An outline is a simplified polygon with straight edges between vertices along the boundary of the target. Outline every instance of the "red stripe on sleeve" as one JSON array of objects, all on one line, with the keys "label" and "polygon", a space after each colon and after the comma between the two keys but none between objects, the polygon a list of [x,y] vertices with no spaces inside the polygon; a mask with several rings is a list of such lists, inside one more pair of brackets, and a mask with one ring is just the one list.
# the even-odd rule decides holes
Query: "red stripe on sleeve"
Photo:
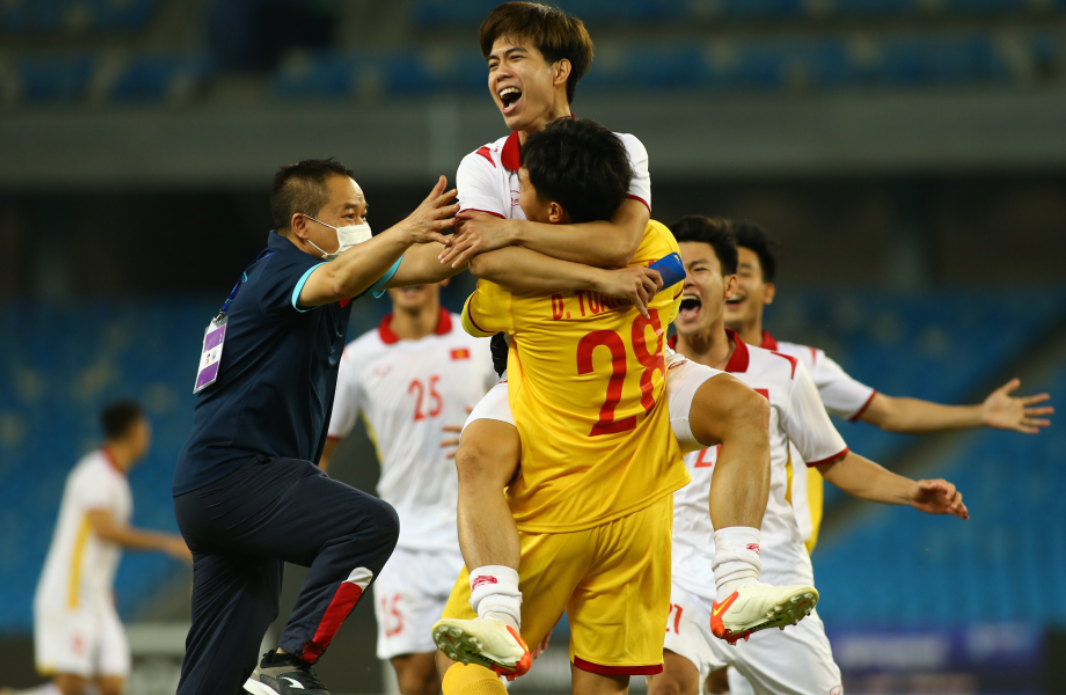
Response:
[{"label": "red stripe on sleeve", "polygon": [[650,214],[651,210],[650,204],[647,201],[640,197],[635,195],[630,194],[626,194],[626,198],[636,200],[644,204],[648,209]]},{"label": "red stripe on sleeve", "polygon": [[848,420],[854,422],[858,421],[862,415],[867,409],[872,402],[875,397],[878,393],[875,389],[870,396],[860,409]]},{"label": "red stripe on sleeve", "polygon": [[815,467],[840,460],[846,456],[849,452],[849,448],[845,447],[842,451],[834,455],[818,461],[810,462],[806,462],[807,467]]}]

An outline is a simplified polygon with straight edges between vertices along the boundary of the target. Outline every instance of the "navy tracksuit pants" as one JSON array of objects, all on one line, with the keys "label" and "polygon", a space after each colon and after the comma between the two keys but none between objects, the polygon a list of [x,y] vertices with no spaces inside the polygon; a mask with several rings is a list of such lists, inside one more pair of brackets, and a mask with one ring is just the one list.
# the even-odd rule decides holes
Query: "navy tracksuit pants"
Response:
[{"label": "navy tracksuit pants", "polygon": [[191,624],[177,695],[236,694],[256,666],[261,639],[278,614],[284,561],[311,568],[279,642],[279,647],[313,664],[328,646],[334,635],[393,552],[399,533],[399,517],[388,503],[330,478],[309,461],[275,458],[258,455],[224,479],[173,499],[179,527],[195,558]]}]

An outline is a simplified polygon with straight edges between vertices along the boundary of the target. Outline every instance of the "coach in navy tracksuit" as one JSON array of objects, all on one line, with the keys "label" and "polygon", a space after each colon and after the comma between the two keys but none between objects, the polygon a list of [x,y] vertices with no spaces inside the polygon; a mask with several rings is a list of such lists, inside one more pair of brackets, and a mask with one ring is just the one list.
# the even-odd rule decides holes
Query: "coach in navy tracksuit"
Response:
[{"label": "coach in navy tracksuit", "polygon": [[[178,459],[173,486],[176,517],[195,559],[192,618],[178,693],[239,693],[242,686],[257,695],[325,692],[311,668],[393,551],[399,528],[396,512],[387,503],[328,477],[315,466],[323,450],[349,318],[350,300],[366,291],[439,280],[456,272],[436,261],[442,230],[452,225],[454,192],[443,193],[443,177],[429,197],[403,222],[371,239],[365,220],[366,202],[350,171],[333,160],[308,160],[279,170],[271,192],[271,210],[277,230],[269,235],[268,246],[242,276],[219,316],[226,327],[217,379],[200,392],[192,433]],[[275,652],[267,653],[257,667],[257,652],[265,632],[278,613],[283,561],[311,568]]]}]

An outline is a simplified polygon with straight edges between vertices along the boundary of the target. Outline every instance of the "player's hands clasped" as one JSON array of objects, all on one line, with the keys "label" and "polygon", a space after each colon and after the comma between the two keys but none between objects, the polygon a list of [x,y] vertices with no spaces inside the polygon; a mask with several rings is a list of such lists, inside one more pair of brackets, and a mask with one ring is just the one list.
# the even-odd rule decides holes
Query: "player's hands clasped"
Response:
[{"label": "player's hands clasped", "polygon": [[956,488],[954,484],[942,479],[916,481],[911,496],[911,504],[918,510],[931,514],[951,514],[961,519],[969,519],[968,510],[962,500],[962,495]]},{"label": "player's hands clasped", "polygon": [[645,318],[650,318],[647,307],[650,301],[662,287],[662,278],[659,272],[650,268],[633,266],[614,270],[604,270],[599,273],[597,282],[596,291],[606,296],[628,300],[635,305],[640,314]]},{"label": "player's hands clasped", "polygon": [[1050,395],[1046,393],[1025,397],[1013,397],[1009,395],[1020,387],[1020,380],[1016,378],[993,392],[986,398],[981,407],[982,420],[989,427],[1012,430],[1028,434],[1037,434],[1040,428],[1049,426],[1051,421],[1040,417],[1054,413],[1054,408],[1049,406],[1039,407],[1031,407],[1050,399]]},{"label": "player's hands clasped", "polygon": [[512,245],[516,242],[515,226],[512,220],[506,220],[483,212],[467,210],[457,214],[456,221],[458,231],[445,242],[446,248],[439,258],[442,264],[449,264],[455,269],[468,263],[476,255]]},{"label": "player's hands clasped", "polygon": [[456,222],[454,216],[459,210],[459,203],[453,203],[457,195],[457,189],[445,190],[447,178],[442,175],[426,199],[402,223],[411,235],[414,243],[440,242],[445,244],[448,238],[441,232],[454,226]]}]

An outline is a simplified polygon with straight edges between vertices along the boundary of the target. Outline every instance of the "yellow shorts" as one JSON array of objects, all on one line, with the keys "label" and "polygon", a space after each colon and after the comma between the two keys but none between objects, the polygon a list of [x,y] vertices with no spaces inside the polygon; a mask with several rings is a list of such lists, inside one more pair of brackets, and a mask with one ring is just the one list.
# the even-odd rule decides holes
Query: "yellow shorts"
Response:
[{"label": "yellow shorts", "polygon": [[[669,614],[671,579],[671,545],[673,497],[670,493],[642,510],[600,526],[578,532],[554,534],[520,534],[521,551],[519,585],[523,595],[521,635],[531,647],[540,643],[566,611],[571,629],[570,660],[577,667],[590,672],[611,675],[645,675],[661,673],[664,637],[663,628]],[[464,567],[452,590],[443,618],[468,619],[477,617],[470,604],[469,571]]]}]

